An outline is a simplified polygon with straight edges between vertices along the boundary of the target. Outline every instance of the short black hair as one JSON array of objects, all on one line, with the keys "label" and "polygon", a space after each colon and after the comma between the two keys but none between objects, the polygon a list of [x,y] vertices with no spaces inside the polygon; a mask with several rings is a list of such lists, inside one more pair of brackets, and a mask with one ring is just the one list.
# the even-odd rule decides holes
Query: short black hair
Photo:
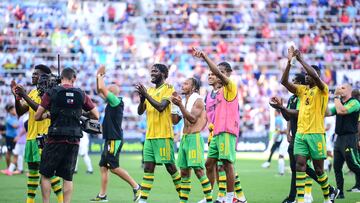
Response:
[{"label": "short black hair", "polygon": [[66,68],[62,70],[61,74],[61,78],[65,78],[69,80],[70,80],[74,78],[76,78],[76,71],[74,69],[70,68]]},{"label": "short black hair", "polygon": [[43,73],[47,74],[51,74],[51,69],[47,66],[43,64],[39,64],[35,66],[35,69],[41,70]]},{"label": "short black hair", "polygon": [[11,103],[10,103],[5,106],[5,110],[8,112],[11,112],[9,111],[13,108],[15,108],[13,104]]},{"label": "short black hair", "polygon": [[223,66],[225,69],[225,71],[229,73],[230,72],[232,72],[232,68],[231,65],[227,62],[221,62],[217,65],[219,66]]},{"label": "short black hair", "polygon": [[166,65],[158,63],[154,64],[153,66],[159,70],[160,72],[164,74],[165,80],[168,76],[168,67]]},{"label": "short black hair", "polygon": [[193,85],[195,88],[195,92],[199,92],[200,88],[200,84],[199,80],[194,77],[191,77],[190,80],[191,80]]},{"label": "short black hair", "polygon": [[295,80],[299,81],[301,85],[305,85],[305,75],[301,73],[296,73],[295,76]]},{"label": "short black hair", "polygon": [[318,65],[311,65],[311,66],[319,75],[320,77],[321,71],[320,67],[316,66]]}]

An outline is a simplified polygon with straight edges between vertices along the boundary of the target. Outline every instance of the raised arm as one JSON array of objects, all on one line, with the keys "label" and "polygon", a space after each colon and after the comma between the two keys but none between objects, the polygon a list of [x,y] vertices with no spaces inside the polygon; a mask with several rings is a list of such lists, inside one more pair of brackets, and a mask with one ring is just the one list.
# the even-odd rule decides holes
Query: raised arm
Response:
[{"label": "raised arm", "polygon": [[223,85],[227,85],[229,83],[229,79],[226,75],[221,72],[217,66],[204,52],[193,47],[193,54],[194,56],[202,59],[205,60],[205,61],[209,67],[211,72],[218,77],[221,81]]},{"label": "raised arm", "polygon": [[101,98],[102,97],[105,100],[107,97],[108,91],[106,87],[105,86],[104,78],[105,74],[105,66],[100,66],[100,67],[97,71],[96,77],[97,87],[97,92]]},{"label": "raised arm", "polygon": [[301,54],[299,50],[295,50],[294,54],[299,62],[304,68],[307,74],[314,79],[316,85],[321,91],[325,90],[326,84],[322,81],[320,77],[313,67],[312,67],[306,63]]},{"label": "raised arm", "polygon": [[287,65],[282,76],[280,81],[282,85],[283,85],[291,92],[295,94],[296,94],[296,85],[289,81],[289,74],[291,66],[291,61],[294,55],[294,48],[292,45],[288,50],[288,58]]}]

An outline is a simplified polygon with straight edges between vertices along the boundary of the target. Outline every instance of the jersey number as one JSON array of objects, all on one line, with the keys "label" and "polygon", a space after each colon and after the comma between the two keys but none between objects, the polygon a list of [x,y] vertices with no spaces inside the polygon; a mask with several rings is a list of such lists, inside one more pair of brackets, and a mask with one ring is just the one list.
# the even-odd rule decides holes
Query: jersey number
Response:
[{"label": "jersey number", "polygon": [[306,98],[305,104],[308,105],[310,104],[310,99],[308,98]]},{"label": "jersey number", "polygon": [[220,145],[220,151],[224,151],[224,144],[222,142]]},{"label": "jersey number", "polygon": [[322,151],[323,147],[322,143],[320,141],[317,145],[318,147],[318,151]]}]

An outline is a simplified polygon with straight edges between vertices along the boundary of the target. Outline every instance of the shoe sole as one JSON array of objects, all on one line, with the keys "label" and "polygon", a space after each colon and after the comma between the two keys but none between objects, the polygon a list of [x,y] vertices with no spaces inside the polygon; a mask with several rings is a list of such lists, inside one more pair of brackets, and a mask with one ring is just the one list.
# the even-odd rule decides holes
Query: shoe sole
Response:
[{"label": "shoe sole", "polygon": [[102,200],[98,201],[90,200],[90,202],[108,202],[108,200]]},{"label": "shoe sole", "polygon": [[132,200],[135,202],[139,201],[141,197],[141,191],[140,194],[135,198]]}]

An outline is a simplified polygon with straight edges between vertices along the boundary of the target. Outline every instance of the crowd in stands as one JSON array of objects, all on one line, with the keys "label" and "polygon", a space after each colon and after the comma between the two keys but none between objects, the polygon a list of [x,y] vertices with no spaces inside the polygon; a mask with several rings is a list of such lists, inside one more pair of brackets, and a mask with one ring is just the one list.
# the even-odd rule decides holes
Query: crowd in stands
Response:
[{"label": "crowd in stands", "polygon": [[5,117],[4,106],[13,100],[9,86],[12,79],[30,89],[32,68],[36,64],[42,63],[53,67],[53,72],[57,72],[57,54],[61,54],[61,67],[71,66],[78,70],[78,85],[87,91],[99,106],[99,110],[103,112],[104,104],[96,94],[95,72],[99,64],[105,64],[107,68],[106,82],[118,84],[121,88],[124,99],[126,120],[123,126],[125,130],[136,130],[138,97],[132,85],[136,82],[144,82],[146,86],[150,87],[148,69],[153,62],[166,63],[170,69],[168,82],[173,84],[180,91],[180,83],[184,78],[194,76],[200,79],[203,85],[202,94],[209,90],[207,86],[207,65],[191,56],[191,47],[195,46],[203,49],[217,62],[225,60],[230,62],[235,70],[233,76],[239,87],[242,122],[242,130],[264,131],[268,127],[270,120],[268,102],[270,96],[277,95],[287,98],[288,94],[278,82],[280,74],[285,67],[287,48],[292,43],[299,48],[310,62],[319,65],[323,70],[323,77],[330,86],[335,84],[335,74],[337,70],[352,69],[360,69],[360,1],[321,0],[317,1],[307,0],[253,1],[231,0],[214,1],[200,0],[196,1],[178,0],[137,1],[129,0],[117,2],[111,1],[68,1],[15,2],[5,1],[0,3],[0,15],[4,17],[0,24],[0,117]]}]

